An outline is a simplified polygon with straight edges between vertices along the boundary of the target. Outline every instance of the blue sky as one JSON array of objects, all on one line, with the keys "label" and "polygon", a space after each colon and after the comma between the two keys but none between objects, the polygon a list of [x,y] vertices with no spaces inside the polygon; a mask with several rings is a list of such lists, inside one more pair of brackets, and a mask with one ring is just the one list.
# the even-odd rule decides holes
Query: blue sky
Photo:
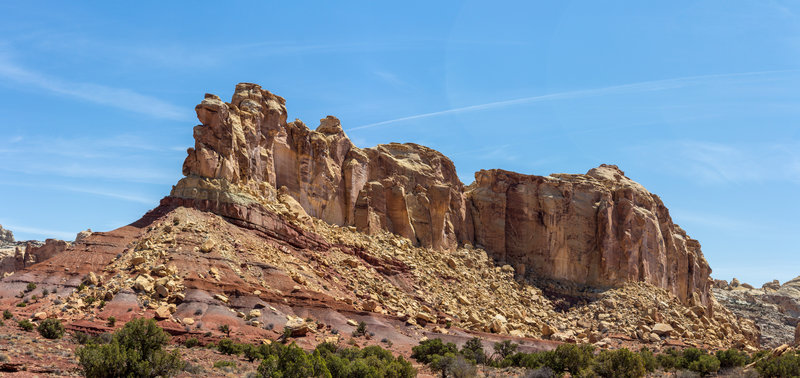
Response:
[{"label": "blue sky", "polygon": [[737,277],[757,285],[774,278],[783,282],[800,274],[799,248],[800,124],[800,2],[742,1],[600,2],[403,2],[390,5],[371,2],[268,3],[140,2],[126,10],[113,2],[4,2],[0,9],[0,222],[22,239],[71,238],[81,229],[108,230],[130,223],[157,204],[181,176],[181,166],[196,120],[193,109],[207,91],[228,99],[237,82],[256,82],[287,99],[290,119],[299,118],[312,126],[328,114],[337,115],[356,144],[363,147],[395,141],[421,143],[440,150],[453,159],[463,182],[470,183],[476,169],[500,168],[541,175],[557,172],[582,173],[602,163],[614,163],[665,201],[675,221],[700,241],[717,278]]}]

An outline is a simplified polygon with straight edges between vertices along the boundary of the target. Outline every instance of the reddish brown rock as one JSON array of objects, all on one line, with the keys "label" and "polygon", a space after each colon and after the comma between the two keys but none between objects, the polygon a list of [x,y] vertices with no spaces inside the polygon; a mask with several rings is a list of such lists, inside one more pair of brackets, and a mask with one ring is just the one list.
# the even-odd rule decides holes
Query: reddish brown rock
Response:
[{"label": "reddish brown rock", "polygon": [[172,197],[204,200],[249,206],[252,202],[228,189],[246,187],[249,194],[273,199],[277,188],[286,187],[285,191],[299,203],[307,214],[332,224],[356,226],[359,230],[370,233],[387,230],[408,238],[417,245],[448,249],[455,248],[459,242],[472,239],[472,226],[466,206],[462,183],[458,179],[453,163],[439,152],[416,144],[390,144],[364,149],[356,148],[345,134],[337,118],[329,116],[321,120],[316,130],[312,130],[299,120],[287,123],[285,100],[253,84],[238,84],[231,103],[224,103],[217,96],[209,95],[195,108],[201,124],[194,129],[195,147],[189,149],[183,168],[184,178],[172,191]]},{"label": "reddish brown rock", "polygon": [[684,231],[672,222],[669,212],[658,196],[650,193],[642,186],[626,177],[623,172],[613,165],[602,165],[583,175],[554,174],[549,176],[526,175],[500,170],[481,171],[476,173],[476,182],[467,189],[475,224],[475,242],[493,253],[500,260],[525,266],[524,270],[534,276],[583,285],[606,287],[629,281],[644,281],[669,290],[684,302],[693,302],[693,293],[697,293],[699,302],[706,306],[710,304],[710,269],[701,252],[699,242],[688,237]]},{"label": "reddish brown rock", "polygon": [[[371,235],[384,229],[410,239],[415,245],[450,250],[464,243],[482,245],[497,259],[512,265],[517,274],[587,286],[610,287],[630,281],[645,281],[669,290],[686,303],[709,306],[710,271],[697,242],[671,221],[668,210],[658,197],[625,176],[616,166],[600,166],[583,175],[533,176],[498,170],[476,172],[476,181],[466,189],[458,179],[453,163],[438,151],[414,144],[390,144],[361,149],[353,145],[334,116],[325,117],[314,131],[300,121],[287,122],[286,101],[254,84],[238,84],[230,104],[209,93],[195,109],[201,124],[194,129],[195,147],[190,149],[182,170],[186,177],[173,188],[172,198],[187,200],[205,210],[256,225],[262,221],[258,198],[276,199],[276,187],[297,201],[283,201],[289,208],[298,203],[307,215],[338,225],[352,226]],[[302,212],[289,209],[290,213],[303,217]]]}]

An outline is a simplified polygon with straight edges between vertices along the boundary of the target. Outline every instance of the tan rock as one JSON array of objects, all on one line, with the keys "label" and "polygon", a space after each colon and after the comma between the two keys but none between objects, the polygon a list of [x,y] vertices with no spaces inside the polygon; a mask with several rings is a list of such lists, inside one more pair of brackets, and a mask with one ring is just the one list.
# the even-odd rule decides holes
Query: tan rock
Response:
[{"label": "tan rock", "polygon": [[208,253],[212,251],[214,249],[215,245],[214,241],[210,239],[206,239],[201,245],[199,249],[200,249],[200,251],[204,253]]},{"label": "tan rock", "polygon": [[159,306],[155,311],[155,315],[153,316],[157,319],[162,320],[170,318],[171,313],[168,307],[166,306]]},{"label": "tan rock", "polygon": [[184,324],[187,325],[193,325],[195,322],[196,321],[192,318],[184,318],[180,321]]},{"label": "tan rock", "polygon": [[100,282],[97,276],[94,272],[90,272],[83,278],[83,283],[90,285],[96,285]]},{"label": "tan rock", "polygon": [[38,312],[34,314],[33,318],[37,320],[43,320],[47,319],[48,316],[46,312]]},{"label": "tan rock", "polygon": [[148,292],[152,292],[154,288],[154,282],[153,278],[146,274],[142,274],[137,277],[134,282],[134,288],[139,291]]},{"label": "tan rock", "polygon": [[262,314],[260,310],[256,309],[253,309],[248,312],[248,318],[256,318],[261,316]]},{"label": "tan rock", "polygon": [[669,336],[675,331],[673,327],[671,325],[663,323],[656,323],[652,328],[653,333],[654,333],[660,336]]},{"label": "tan rock", "polygon": [[213,298],[221,301],[227,303],[228,301],[228,297],[223,294],[215,294],[213,297]]}]

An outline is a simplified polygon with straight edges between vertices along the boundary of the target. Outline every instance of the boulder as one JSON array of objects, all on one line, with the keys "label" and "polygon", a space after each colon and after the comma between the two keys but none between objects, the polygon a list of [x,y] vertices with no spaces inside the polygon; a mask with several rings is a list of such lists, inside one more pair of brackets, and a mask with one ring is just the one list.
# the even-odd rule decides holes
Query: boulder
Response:
[{"label": "boulder", "polygon": [[660,336],[669,336],[675,331],[673,327],[671,325],[663,323],[656,323],[652,328],[652,332]]}]

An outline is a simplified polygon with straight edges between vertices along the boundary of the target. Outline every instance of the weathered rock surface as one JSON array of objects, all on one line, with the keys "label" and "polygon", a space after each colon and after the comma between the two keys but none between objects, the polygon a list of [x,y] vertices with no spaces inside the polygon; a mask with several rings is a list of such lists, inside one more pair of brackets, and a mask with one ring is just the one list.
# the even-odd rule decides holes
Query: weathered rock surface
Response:
[{"label": "weathered rock surface", "polygon": [[231,103],[225,103],[216,96],[210,94],[195,108],[201,124],[194,129],[195,147],[189,150],[182,170],[186,177],[171,191],[174,197],[241,203],[248,200],[229,191],[230,184],[248,187],[251,194],[274,199],[274,189],[283,187],[309,215],[337,225],[354,225],[361,231],[374,234],[379,230],[387,230],[408,238],[417,245],[445,249],[455,248],[460,240],[470,240],[472,225],[468,217],[462,183],[458,180],[453,163],[439,152],[414,144],[392,144],[363,149],[356,148],[345,134],[337,118],[330,116],[322,119],[316,129],[312,130],[299,120],[288,122],[284,99],[262,89],[257,84],[238,84]]},{"label": "weathered rock surface", "polygon": [[44,243],[33,241],[15,243],[2,248],[0,248],[0,275],[9,274],[21,269],[46,260],[66,250],[70,243],[61,240],[53,239],[47,239]]},{"label": "weathered rock surface", "polygon": [[752,286],[734,279],[729,283],[718,279],[712,292],[720,303],[741,318],[752,320],[759,328],[761,345],[767,347],[775,347],[785,344],[792,344],[798,334],[797,329],[800,325],[800,276],[781,285],[777,280],[763,284],[762,288],[756,289]]},{"label": "weathered rock surface", "polygon": [[688,237],[682,229],[673,223],[667,209],[659,198],[625,176],[617,166],[603,164],[584,175],[555,174],[548,176],[533,176],[498,170],[476,172],[476,182],[467,189],[475,224],[475,242],[492,252],[501,260],[514,265],[517,271],[574,284],[601,287],[615,286],[626,281],[643,281],[667,289],[686,303],[709,305],[710,281],[709,276],[711,269],[702,254],[699,242]]},{"label": "weathered rock surface", "polygon": [[[239,84],[230,104],[210,94],[196,109],[202,125],[195,127],[196,146],[188,151],[183,178],[158,207],[133,224],[113,231],[85,233],[65,251],[0,281],[0,305],[21,313],[46,311],[78,325],[113,316],[122,322],[135,317],[155,317],[175,335],[233,334],[241,338],[276,339],[286,325],[298,327],[294,337],[320,342],[339,333],[350,334],[363,321],[376,339],[389,338],[398,345],[412,345],[428,332],[467,338],[476,333],[514,338],[546,338],[557,341],[600,343],[607,346],[612,339],[661,347],[678,343],[710,347],[754,347],[758,334],[750,321],[740,321],[706,295],[709,272],[697,245],[671,222],[662,202],[611,166],[602,166],[584,175],[525,176],[499,171],[481,171],[475,184],[464,189],[450,160],[434,150],[412,144],[389,144],[361,150],[351,144],[335,117],[326,117],[315,131],[296,121],[287,124],[284,100],[252,84]],[[553,297],[520,275],[614,288],[592,292],[592,299]],[[37,283],[36,294],[25,291],[29,283]],[[528,246],[524,234],[533,235]]]},{"label": "weathered rock surface", "polygon": [[14,238],[12,231],[4,229],[1,224],[0,227],[0,244],[5,243],[12,243],[15,241]]},{"label": "weathered rock surface", "polygon": [[[229,104],[210,94],[195,108],[201,125],[194,127],[195,147],[190,149],[182,170],[186,177],[173,188],[172,197],[231,204],[245,208],[260,198],[275,199],[277,187],[299,203],[306,214],[336,225],[355,226],[358,230],[373,235],[384,229],[411,240],[416,245],[442,250],[472,243],[484,246],[495,259],[511,264],[518,274],[594,287],[611,287],[633,281],[643,281],[669,290],[686,304],[709,306],[710,269],[701,252],[699,243],[674,224],[661,200],[627,177],[615,166],[600,166],[583,175],[530,176],[500,170],[478,171],[475,183],[466,189],[457,177],[453,163],[437,151],[415,144],[391,144],[362,149],[353,145],[334,116],[323,119],[314,131],[298,120],[288,123],[285,100],[253,84],[239,83]],[[228,207],[214,203],[215,209]]]}]

